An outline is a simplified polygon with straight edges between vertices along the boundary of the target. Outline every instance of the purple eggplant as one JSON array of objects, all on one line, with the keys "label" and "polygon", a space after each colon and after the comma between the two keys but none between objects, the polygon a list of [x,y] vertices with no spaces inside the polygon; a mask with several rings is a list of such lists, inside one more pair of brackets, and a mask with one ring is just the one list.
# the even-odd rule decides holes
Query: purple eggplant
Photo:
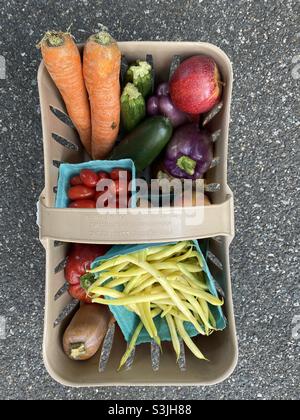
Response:
[{"label": "purple eggplant", "polygon": [[205,130],[199,128],[197,124],[189,123],[176,129],[172,138],[167,147],[166,154],[164,160],[164,165],[167,171],[173,176],[177,178],[196,179],[202,178],[205,173],[210,168],[213,157],[213,146],[211,134]]}]

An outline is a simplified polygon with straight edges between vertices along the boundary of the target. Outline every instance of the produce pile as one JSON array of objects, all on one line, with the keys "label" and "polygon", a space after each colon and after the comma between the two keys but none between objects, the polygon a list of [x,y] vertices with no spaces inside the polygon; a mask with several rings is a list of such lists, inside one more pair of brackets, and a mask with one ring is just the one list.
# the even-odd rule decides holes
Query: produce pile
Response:
[{"label": "produce pile", "polygon": [[[71,33],[52,31],[45,34],[39,45],[46,69],[61,94],[66,106],[67,112],[91,161],[131,159],[140,177],[146,169],[155,178],[198,180],[205,177],[213,162],[213,143],[211,134],[202,124],[205,118],[221,101],[223,84],[218,66],[212,58],[202,55],[193,56],[180,63],[168,82],[155,84],[155,72],[151,63],[140,58],[126,66],[125,73],[121,78],[122,55],[117,42],[105,31],[91,35],[85,43],[82,57]],[[224,302],[213,293],[207,281],[201,259],[192,241],[184,241],[173,244],[163,244],[159,246],[146,246],[143,250],[111,258],[105,258],[110,247],[103,245],[71,244],[65,268],[65,275],[70,295],[82,303],[64,334],[63,347],[65,352],[72,360],[87,360],[94,356],[100,348],[110,325],[115,322],[117,308],[123,308],[139,320],[130,337],[127,349],[120,363],[120,369],[126,362],[143,331],[160,346],[167,338],[161,335],[157,326],[158,319],[165,323],[178,361],[180,353],[180,339],[198,359],[207,360],[190,337],[199,334],[207,337],[218,329],[214,309],[222,306]],[[102,194],[109,192],[116,197],[112,207],[127,207],[130,199],[129,184],[134,174],[117,167],[108,172],[85,169],[80,171],[68,181],[69,208],[92,208],[109,206],[112,200],[101,200]],[[194,193],[186,203],[182,196],[173,198],[173,206],[197,205]],[[105,180],[112,181],[108,188],[98,190],[99,182]],[[205,197],[204,205],[210,205],[209,197]],[[192,326],[195,335],[188,329]],[[94,266],[102,255],[103,259]]]},{"label": "produce pile", "polygon": [[[154,178],[162,177],[195,180],[205,177],[213,162],[213,148],[212,135],[202,126],[203,115],[211,111],[221,100],[223,84],[218,66],[212,58],[202,55],[197,55],[184,60],[176,69],[168,82],[155,84],[155,72],[152,64],[141,59],[127,65],[127,69],[121,78],[121,68],[122,56],[117,42],[105,30],[90,36],[83,47],[83,59],[75,42],[70,33],[52,31],[46,33],[39,45],[47,69],[63,98],[68,114],[77,130],[83,146],[93,160],[107,160],[132,159],[139,174],[147,168],[154,169]],[[70,208],[94,208],[92,192],[86,188],[93,188],[96,177],[90,174],[93,179],[93,186],[88,186],[83,181],[84,187],[71,184]]]},{"label": "produce pile", "polygon": [[[196,334],[208,336],[219,329],[212,308],[222,306],[224,302],[217,295],[212,293],[206,279],[202,261],[193,241],[183,241],[178,243],[147,247],[138,251],[111,257],[104,254],[107,248],[95,245],[73,245],[65,271],[66,277],[71,284],[70,291],[71,295],[90,305],[93,316],[97,313],[96,304],[101,305],[101,313],[113,323],[113,318],[105,307],[108,305],[124,333],[123,326],[126,321],[124,312],[119,312],[117,308],[124,308],[137,316],[140,321],[131,335],[127,349],[120,363],[119,369],[124,365],[132,352],[143,329],[148,333],[149,339],[153,339],[161,349],[161,344],[167,337],[160,337],[157,326],[157,319],[165,320],[178,362],[180,354],[180,338],[198,359],[207,360],[195,344],[186,329],[187,325],[192,326]],[[106,323],[106,331],[101,330],[101,340],[95,340],[99,336],[94,332],[89,336],[87,331],[84,342],[76,333],[78,326],[82,329],[77,317],[66,332],[68,339],[68,347],[64,345],[67,355],[76,360],[85,360],[93,356],[99,349],[110,323]],[[97,253],[99,254],[94,262],[90,262]],[[88,315],[88,310],[85,306],[84,313]],[[88,346],[89,342],[93,343],[92,349]],[[70,330],[74,332],[70,340]],[[94,342],[100,344],[95,347]]]}]

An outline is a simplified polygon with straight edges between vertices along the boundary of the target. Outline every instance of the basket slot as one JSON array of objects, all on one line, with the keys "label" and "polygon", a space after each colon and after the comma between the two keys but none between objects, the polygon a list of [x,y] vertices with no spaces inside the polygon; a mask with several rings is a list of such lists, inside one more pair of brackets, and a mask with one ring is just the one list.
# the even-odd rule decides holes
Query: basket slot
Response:
[{"label": "basket slot", "polygon": [[68,284],[65,282],[62,287],[61,286],[55,295],[54,298],[55,302],[57,300],[63,295],[67,292],[68,288]]},{"label": "basket slot", "polygon": [[126,74],[129,66],[128,64],[127,57],[126,59],[125,55],[122,55],[121,63],[120,80],[121,85],[124,89],[126,82]]},{"label": "basket slot", "polygon": [[134,362],[135,358],[136,348],[135,346],[134,348],[126,362],[124,366],[124,370],[128,371],[132,369],[133,367]]},{"label": "basket slot", "polygon": [[[74,310],[78,304],[79,303],[77,300],[73,299],[70,303],[68,303],[60,313],[58,317],[56,318],[54,322],[53,327],[56,327],[64,321]],[[63,296],[65,296],[64,294]]]},{"label": "basket slot", "polygon": [[74,125],[72,121],[66,112],[62,112],[61,110],[50,105],[50,109],[53,114],[62,122],[71,128],[75,129]]},{"label": "basket slot", "polygon": [[161,352],[159,347],[158,344],[153,341],[151,341],[151,363],[153,371],[158,371],[160,366],[160,354]]},{"label": "basket slot", "polygon": [[208,259],[212,262],[221,270],[223,270],[223,265],[222,263],[216,255],[210,251],[208,251],[207,256]]},{"label": "basket slot", "polygon": [[214,157],[211,164],[210,169],[214,168],[215,167],[219,164],[220,160],[220,157]]},{"label": "basket slot", "polygon": [[59,187],[55,186],[53,188],[53,193],[56,194],[57,194],[58,188]]},{"label": "basket slot", "polygon": [[210,184],[205,184],[204,189],[207,192],[216,192],[220,190],[221,188],[221,184],[219,183],[208,183]]},{"label": "basket slot", "polygon": [[223,101],[222,101],[214,107],[208,114],[206,114],[203,120],[203,126],[207,126],[209,122],[211,122],[220,112],[223,108]]},{"label": "basket slot", "polygon": [[56,274],[62,271],[63,271],[66,266],[67,262],[67,257],[65,258],[55,267],[54,272]]},{"label": "basket slot", "polygon": [[70,150],[78,152],[79,150],[79,146],[69,141],[63,137],[55,133],[52,133],[52,137],[54,141],[55,141],[62,146]]},{"label": "basket slot", "polygon": [[53,243],[54,248],[55,247],[59,247],[65,245],[65,242],[55,240]]},{"label": "basket slot", "polygon": [[180,355],[178,361],[178,363],[179,369],[183,372],[187,370],[186,360],[185,349],[185,345],[182,339],[180,339]]},{"label": "basket slot", "polygon": [[214,143],[218,140],[219,140],[220,137],[222,132],[221,131],[220,129],[219,129],[215,131],[210,135],[212,136],[212,140]]},{"label": "basket slot", "polygon": [[53,160],[52,163],[54,167],[59,168],[62,163],[64,163],[64,162],[56,160]]},{"label": "basket slot", "polygon": [[99,373],[103,372],[106,368],[110,355],[113,344],[116,326],[114,324],[110,326],[103,342],[99,362]]},{"label": "basket slot", "polygon": [[182,60],[180,55],[174,55],[172,58],[169,71],[169,75],[168,80],[170,80],[175,71],[180,64]]}]

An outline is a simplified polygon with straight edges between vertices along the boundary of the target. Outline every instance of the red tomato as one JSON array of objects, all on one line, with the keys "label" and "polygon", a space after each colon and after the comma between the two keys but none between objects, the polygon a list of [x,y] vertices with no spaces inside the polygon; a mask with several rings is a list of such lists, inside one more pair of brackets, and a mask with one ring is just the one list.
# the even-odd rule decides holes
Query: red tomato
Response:
[{"label": "red tomato", "polygon": [[85,303],[92,303],[91,299],[88,297],[86,291],[81,287],[80,283],[75,285],[70,285],[68,291],[69,293],[73,298]]},{"label": "red tomato", "polygon": [[95,187],[98,181],[98,175],[93,171],[89,169],[83,169],[85,170],[81,170],[80,175],[81,180],[84,185],[91,188]]},{"label": "red tomato", "polygon": [[72,177],[70,181],[70,184],[71,186],[82,185],[82,183],[81,179],[79,175]]},{"label": "red tomato", "polygon": [[97,175],[98,175],[98,181],[102,180],[103,179],[110,179],[110,178],[109,174],[103,171],[99,171]]},{"label": "red tomato", "polygon": [[121,168],[116,168],[111,171],[110,176],[112,180],[119,180],[119,178],[122,178],[127,180],[128,183],[131,179],[131,172],[128,170]]},{"label": "red tomato", "polygon": [[96,202],[93,200],[75,200],[77,201],[73,201],[69,206],[69,208],[96,208]]},{"label": "red tomato", "polygon": [[69,199],[73,200],[81,200],[93,198],[95,194],[95,189],[82,185],[76,185],[78,186],[74,186],[69,189],[68,194]]}]

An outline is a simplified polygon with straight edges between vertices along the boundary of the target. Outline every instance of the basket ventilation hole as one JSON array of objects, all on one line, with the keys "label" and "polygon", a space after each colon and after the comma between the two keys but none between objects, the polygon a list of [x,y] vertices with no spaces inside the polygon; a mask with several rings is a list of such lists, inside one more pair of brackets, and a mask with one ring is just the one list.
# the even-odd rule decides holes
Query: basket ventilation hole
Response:
[{"label": "basket ventilation hole", "polygon": [[100,373],[104,371],[107,365],[110,355],[113,343],[115,332],[115,324],[113,324],[109,329],[105,337],[102,348],[99,361],[99,371]]},{"label": "basket ventilation hole", "polygon": [[210,169],[214,168],[215,167],[219,164],[220,160],[220,157],[214,157],[211,164]]},{"label": "basket ventilation hole", "polygon": [[158,371],[160,366],[160,349],[158,345],[158,344],[153,341],[151,341],[151,359],[152,367],[153,371]]},{"label": "basket ventilation hole", "polygon": [[75,151],[79,151],[79,147],[66,139],[55,133],[52,133],[52,137],[55,142],[56,140],[56,142],[64,147],[69,150]]},{"label": "basket ventilation hole", "polygon": [[121,70],[120,74],[121,80],[121,85],[124,87],[126,83],[126,75],[129,65],[128,67],[128,62],[125,56],[123,55],[122,54],[121,66]]},{"label": "basket ventilation hole", "polygon": [[223,244],[223,240],[222,236],[217,236],[210,239],[218,243],[219,244]]},{"label": "basket ventilation hole", "polygon": [[223,270],[223,265],[219,259],[210,251],[208,251],[207,254],[207,258],[211,261],[221,270]]},{"label": "basket ventilation hole", "polygon": [[204,188],[206,192],[215,192],[220,190],[221,186],[221,184],[219,183],[209,183],[211,184],[206,184]]},{"label": "basket ventilation hole", "polygon": [[64,242],[55,240],[54,243],[54,247],[57,247],[65,245],[65,243]]},{"label": "basket ventilation hole", "polygon": [[60,166],[63,162],[55,160],[53,160],[53,166],[57,168],[61,167]]},{"label": "basket ventilation hole", "polygon": [[65,267],[67,262],[67,257],[65,258],[56,266],[54,271],[55,273],[56,274],[62,271],[62,269],[63,271]]},{"label": "basket ventilation hole", "polygon": [[180,64],[181,62],[181,56],[179,55],[174,55],[172,58],[171,64],[170,65],[169,76],[169,80],[170,80],[175,71]]},{"label": "basket ventilation hole", "polygon": [[214,107],[205,117],[203,122],[203,126],[205,126],[222,110],[223,106],[223,102],[222,101]]},{"label": "basket ventilation hole", "polygon": [[212,133],[211,138],[212,136],[212,140],[214,143],[220,138],[221,134],[221,131],[222,133],[221,129],[220,129],[216,130],[216,131]]},{"label": "basket ventilation hole", "polygon": [[78,304],[78,300],[73,299],[63,310],[59,315],[57,318],[54,323],[54,327],[57,327],[63,320],[69,316],[76,307]]},{"label": "basket ventilation hole", "polygon": [[50,106],[50,109],[53,114],[62,122],[71,128],[75,128],[73,123],[69,116],[64,112],[52,106]]},{"label": "basket ventilation hole", "polygon": [[178,361],[178,365],[180,370],[182,371],[186,371],[187,367],[186,366],[185,347],[182,339],[180,339],[180,355]]},{"label": "basket ventilation hole", "polygon": [[54,186],[53,189],[54,194],[57,194],[58,188],[57,186]]},{"label": "basket ventilation hole", "polygon": [[155,84],[155,78],[154,63],[153,56],[151,54],[147,54],[146,56],[146,60],[149,65],[151,65],[152,69],[152,94],[154,94]]},{"label": "basket ventilation hole", "polygon": [[68,284],[66,283],[64,283],[64,284],[57,292],[54,297],[54,300],[57,301],[63,294],[67,292],[68,288]]},{"label": "basket ventilation hole", "polygon": [[134,347],[134,348],[126,362],[124,366],[124,370],[126,370],[127,371],[132,369],[135,357],[136,347]]}]

